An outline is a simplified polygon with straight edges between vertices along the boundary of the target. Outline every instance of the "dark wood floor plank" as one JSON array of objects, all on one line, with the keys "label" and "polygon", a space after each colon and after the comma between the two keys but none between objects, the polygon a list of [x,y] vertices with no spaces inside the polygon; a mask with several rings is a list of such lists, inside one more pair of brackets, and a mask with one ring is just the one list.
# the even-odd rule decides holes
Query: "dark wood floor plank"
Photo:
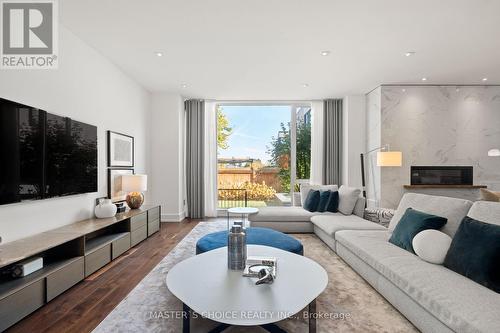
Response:
[{"label": "dark wood floor plank", "polygon": [[91,332],[161,260],[197,225],[198,220],[188,220],[178,223],[161,223],[160,231],[128,251],[121,257],[109,265],[98,271],[7,330],[9,332]]}]

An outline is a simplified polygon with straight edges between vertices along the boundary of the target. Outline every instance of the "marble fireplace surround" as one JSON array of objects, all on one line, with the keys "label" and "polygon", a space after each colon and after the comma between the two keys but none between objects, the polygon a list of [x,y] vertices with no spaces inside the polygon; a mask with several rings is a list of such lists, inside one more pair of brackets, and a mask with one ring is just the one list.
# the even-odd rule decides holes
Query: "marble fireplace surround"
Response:
[{"label": "marble fireplace surround", "polygon": [[[402,186],[410,183],[410,165],[434,165],[438,166],[469,165],[474,166],[474,184],[485,185],[494,190],[500,188],[500,158],[487,156],[488,149],[500,147],[500,86],[409,86],[383,85],[366,94],[367,106],[367,138],[366,145],[368,150],[388,143],[392,150],[403,151],[403,165],[399,168],[380,168],[375,165],[375,153],[368,156],[367,179],[367,193],[369,205],[395,208],[406,190]],[[446,189],[432,190],[418,190],[422,193],[468,198],[473,200],[478,198],[478,190]]]}]

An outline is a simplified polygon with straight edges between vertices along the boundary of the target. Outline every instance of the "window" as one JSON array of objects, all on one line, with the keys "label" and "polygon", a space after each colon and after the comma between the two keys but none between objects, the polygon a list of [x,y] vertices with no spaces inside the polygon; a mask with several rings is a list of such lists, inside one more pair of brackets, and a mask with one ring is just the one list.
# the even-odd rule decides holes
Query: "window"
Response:
[{"label": "window", "polygon": [[274,105],[246,104],[221,104],[217,106],[218,184],[218,209],[242,206],[260,207],[265,206],[289,206],[293,204],[293,192],[298,190],[298,184],[309,181],[310,171],[311,137],[311,105],[279,104]]}]

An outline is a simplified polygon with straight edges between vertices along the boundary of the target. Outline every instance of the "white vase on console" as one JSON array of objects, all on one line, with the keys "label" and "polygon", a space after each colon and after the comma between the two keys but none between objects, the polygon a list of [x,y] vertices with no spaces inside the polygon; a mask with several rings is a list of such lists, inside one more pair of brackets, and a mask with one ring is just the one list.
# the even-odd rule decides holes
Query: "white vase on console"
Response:
[{"label": "white vase on console", "polygon": [[116,205],[112,203],[111,199],[100,199],[98,205],[96,205],[95,210],[95,216],[98,218],[107,218],[115,216],[117,209]]}]

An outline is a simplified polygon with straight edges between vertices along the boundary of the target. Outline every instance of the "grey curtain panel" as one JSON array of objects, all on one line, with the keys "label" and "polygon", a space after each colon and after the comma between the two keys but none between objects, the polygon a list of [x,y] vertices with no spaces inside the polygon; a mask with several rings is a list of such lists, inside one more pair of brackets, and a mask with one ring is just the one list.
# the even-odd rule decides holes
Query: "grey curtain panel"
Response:
[{"label": "grey curtain panel", "polygon": [[205,105],[204,101],[198,100],[185,100],[186,122],[186,161],[187,213],[189,218],[204,218],[204,113]]},{"label": "grey curtain panel", "polygon": [[328,99],[324,101],[324,137],[323,180],[324,184],[336,184],[341,185],[341,170],[342,148],[342,132],[343,114],[342,116],[343,103],[342,99]]}]

